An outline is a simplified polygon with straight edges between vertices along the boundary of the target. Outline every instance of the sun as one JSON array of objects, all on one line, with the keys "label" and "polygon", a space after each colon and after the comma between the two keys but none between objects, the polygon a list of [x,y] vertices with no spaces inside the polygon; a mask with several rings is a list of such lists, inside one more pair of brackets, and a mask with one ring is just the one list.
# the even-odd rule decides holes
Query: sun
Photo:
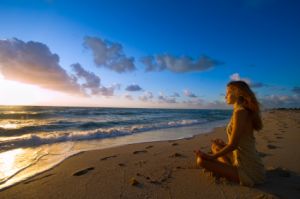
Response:
[{"label": "sun", "polygon": [[21,83],[13,81],[5,80],[4,78],[0,77],[0,104],[3,105],[30,105],[38,103],[44,97],[41,93],[41,89],[39,87],[31,85]]},{"label": "sun", "polygon": [[62,92],[46,89],[40,87],[36,85],[32,85],[10,80],[5,79],[0,73],[0,105],[7,105],[11,106],[15,105],[44,106],[70,106],[79,104],[83,102],[88,105],[90,101],[82,97],[74,96],[70,94]]}]

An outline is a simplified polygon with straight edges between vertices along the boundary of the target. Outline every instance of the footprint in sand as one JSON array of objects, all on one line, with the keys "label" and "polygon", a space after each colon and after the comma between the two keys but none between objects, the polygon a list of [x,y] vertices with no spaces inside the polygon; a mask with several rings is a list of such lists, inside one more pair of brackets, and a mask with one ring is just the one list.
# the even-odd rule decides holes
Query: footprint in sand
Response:
[{"label": "footprint in sand", "polygon": [[172,146],[177,146],[179,144],[177,143],[172,143]]},{"label": "footprint in sand", "polygon": [[138,151],[134,151],[133,154],[147,153],[149,151],[145,150],[136,150]]},{"label": "footprint in sand", "polygon": [[275,137],[278,139],[283,139],[283,137],[279,136]]},{"label": "footprint in sand", "polygon": [[113,156],[108,156],[100,159],[101,161],[106,160],[108,159],[117,157],[119,155],[111,155]]},{"label": "footprint in sand", "polygon": [[90,167],[76,172],[72,175],[74,176],[80,176],[85,174],[92,170],[94,170],[94,167]]},{"label": "footprint in sand", "polygon": [[171,158],[179,157],[183,157],[183,155],[179,153],[175,153],[169,156]]},{"label": "footprint in sand", "polygon": [[153,145],[148,145],[150,146],[144,147],[147,149],[153,148]]},{"label": "footprint in sand", "polygon": [[259,156],[263,158],[267,156],[268,156],[270,155],[262,152],[258,152]]},{"label": "footprint in sand", "polygon": [[141,167],[147,163],[148,162],[144,160],[140,160],[140,161],[134,163],[134,165]]},{"label": "footprint in sand", "polygon": [[269,144],[266,146],[270,149],[274,149],[278,148],[278,147],[274,145]]}]

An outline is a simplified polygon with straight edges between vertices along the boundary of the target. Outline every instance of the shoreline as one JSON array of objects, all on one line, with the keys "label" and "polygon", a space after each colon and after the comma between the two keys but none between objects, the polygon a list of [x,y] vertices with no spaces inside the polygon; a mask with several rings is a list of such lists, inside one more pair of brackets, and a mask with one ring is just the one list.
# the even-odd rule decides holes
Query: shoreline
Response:
[{"label": "shoreline", "polygon": [[[5,183],[0,184],[0,190],[1,191],[23,182],[52,169],[62,163],[67,159],[71,157],[75,156],[84,152],[93,151],[125,146],[135,144],[144,144],[153,142],[170,141],[178,140],[183,139],[189,139],[199,135],[210,133],[216,128],[225,125],[228,119],[201,124],[194,124],[182,126],[157,129],[151,130],[130,135],[108,138],[90,140],[86,140],[71,142],[64,142],[54,143],[49,145],[50,147],[54,146],[58,147],[60,145],[68,147],[69,143],[73,146],[70,148],[76,148],[76,150],[71,151],[67,151],[61,154],[61,158],[58,157],[52,160],[57,163],[50,165],[44,165],[38,161],[32,165],[24,168],[17,172],[12,176],[9,177]],[[30,176],[23,176],[23,173],[26,173],[26,170],[33,170],[35,169],[30,167],[46,168],[29,175]],[[37,150],[43,150],[43,145],[33,150],[33,152]],[[180,133],[185,132],[184,138]],[[15,179],[17,178],[21,178],[17,176],[20,175],[22,179]],[[5,185],[3,188],[1,185]],[[92,147],[86,146],[91,145]],[[12,150],[17,150],[17,148]],[[26,156],[26,153],[23,154]],[[159,137],[158,139],[155,137]]]},{"label": "shoreline", "polygon": [[[273,110],[262,113],[265,127],[261,132],[255,134],[257,142],[257,148],[261,155],[267,170],[268,183],[252,188],[241,186],[223,179],[216,179],[208,172],[195,168],[195,164],[193,150],[199,148],[205,151],[209,151],[210,139],[218,137],[224,139],[226,138],[225,127],[217,127],[210,132],[176,140],[160,141],[132,144],[110,148],[83,152],[71,156],[52,168],[21,182],[1,190],[0,197],[5,198],[38,198],[42,196],[46,198],[88,198],[92,196],[106,198],[169,198],[195,198],[199,197],[214,198],[218,197],[259,198],[299,198],[300,194],[300,163],[300,157],[290,157],[297,144],[296,140],[300,137],[297,133],[300,128],[300,111],[293,111]],[[137,185],[131,185],[133,180],[137,181]],[[47,196],[42,194],[48,192]]]}]

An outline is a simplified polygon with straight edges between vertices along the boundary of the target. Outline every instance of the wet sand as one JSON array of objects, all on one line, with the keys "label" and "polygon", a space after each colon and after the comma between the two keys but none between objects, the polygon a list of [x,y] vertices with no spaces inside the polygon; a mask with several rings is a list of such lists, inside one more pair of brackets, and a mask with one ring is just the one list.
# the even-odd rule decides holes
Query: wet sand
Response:
[{"label": "wet sand", "polygon": [[257,147],[267,170],[267,180],[265,184],[253,187],[248,187],[233,183],[221,178],[216,178],[203,169],[196,168],[193,150],[198,148],[206,151],[210,151],[210,139],[215,138],[226,139],[225,127],[217,128],[212,132],[190,138],[173,141],[166,141],[136,144],[100,150],[84,152],[69,158],[54,168],[0,192],[0,199],[27,198],[122,198],[176,198],[180,199],[203,198],[254,198],[258,199],[269,198],[300,198],[300,156],[298,151],[300,138],[300,111],[276,110],[274,111],[267,111],[263,113],[264,130],[256,134]]}]

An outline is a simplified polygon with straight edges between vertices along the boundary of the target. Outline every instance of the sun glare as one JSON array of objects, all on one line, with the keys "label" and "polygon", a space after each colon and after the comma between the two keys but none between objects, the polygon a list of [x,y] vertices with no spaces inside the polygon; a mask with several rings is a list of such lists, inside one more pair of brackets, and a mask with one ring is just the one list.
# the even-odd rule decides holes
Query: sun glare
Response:
[{"label": "sun glare", "polygon": [[49,101],[49,99],[51,99],[55,98],[56,94],[57,93],[44,89],[40,88],[37,86],[30,85],[13,81],[6,80],[4,79],[0,76],[0,105],[42,105],[44,101]]},{"label": "sun glare", "polygon": [[7,177],[15,173],[17,168],[15,168],[15,160],[18,155],[22,154],[23,150],[24,149],[18,148],[20,149],[15,149],[10,151],[4,152],[0,154],[0,185],[2,181]]}]

